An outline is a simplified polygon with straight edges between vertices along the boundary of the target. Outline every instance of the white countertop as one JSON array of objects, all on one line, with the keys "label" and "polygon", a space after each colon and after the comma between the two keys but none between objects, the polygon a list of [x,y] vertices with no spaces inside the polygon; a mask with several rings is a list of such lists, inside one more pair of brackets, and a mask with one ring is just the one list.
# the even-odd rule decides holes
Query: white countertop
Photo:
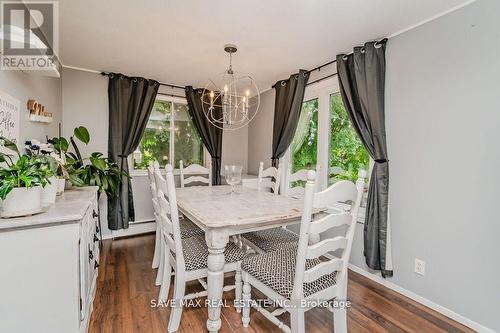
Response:
[{"label": "white countertop", "polygon": [[23,217],[0,219],[0,232],[12,231],[17,229],[38,228],[56,224],[61,224],[76,223],[82,219],[89,205],[96,195],[98,188],[96,187],[83,187],[65,191],[62,196],[57,197],[55,204],[49,207],[47,211],[42,213]]}]

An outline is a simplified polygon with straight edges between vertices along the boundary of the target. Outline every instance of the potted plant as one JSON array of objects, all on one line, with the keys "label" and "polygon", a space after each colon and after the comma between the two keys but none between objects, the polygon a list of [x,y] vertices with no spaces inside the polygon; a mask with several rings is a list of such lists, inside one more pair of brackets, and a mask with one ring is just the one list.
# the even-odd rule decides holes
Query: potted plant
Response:
[{"label": "potted plant", "polygon": [[33,139],[25,142],[25,147],[28,155],[36,157],[41,165],[43,165],[47,171],[47,184],[41,189],[41,202],[42,206],[47,206],[55,203],[56,198],[60,186],[58,177],[58,173],[63,169],[60,160],[56,154],[54,154],[53,147],[47,143],[42,143],[37,140]]},{"label": "potted plant", "polygon": [[99,152],[94,152],[88,157],[84,158],[81,154],[77,142],[84,143],[86,146],[90,141],[90,135],[88,131],[85,127],[81,126],[74,129],[74,134],[68,139],[62,137],[54,138],[50,141],[53,145],[56,152],[66,160],[65,166],[68,176],[68,180],[74,187],[89,186],[98,186],[99,190],[99,209],[101,218],[104,220],[107,216],[106,212],[107,208],[107,197],[112,197],[116,196],[121,182],[124,177],[129,178],[128,173],[122,171],[117,164],[112,161]]},{"label": "potted plant", "polygon": [[17,154],[17,159],[15,163],[10,154],[0,153],[0,162],[6,163],[4,167],[0,167],[0,198],[2,201],[2,217],[14,217],[34,214],[41,211],[41,190],[48,182],[49,171],[46,165],[42,164],[36,156],[21,155],[16,145],[11,141],[4,138],[0,138],[4,142],[4,146]]}]

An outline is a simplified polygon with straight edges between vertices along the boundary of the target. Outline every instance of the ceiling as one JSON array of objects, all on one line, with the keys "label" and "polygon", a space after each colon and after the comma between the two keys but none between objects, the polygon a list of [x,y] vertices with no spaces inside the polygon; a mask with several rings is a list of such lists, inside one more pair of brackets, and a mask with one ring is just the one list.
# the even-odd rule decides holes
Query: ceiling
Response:
[{"label": "ceiling", "polygon": [[268,88],[276,81],[286,77],[300,68],[309,69],[334,59],[337,53],[348,52],[353,46],[391,35],[451,9],[467,1],[461,0],[380,0],[264,0],[244,1],[224,0],[213,1],[191,0],[84,0],[60,0],[60,57],[64,65],[96,70],[112,71],[132,75],[138,75],[170,83],[203,87],[209,77],[222,73],[227,66],[228,59],[223,49],[225,43],[235,43],[239,49],[232,60],[236,71],[252,74],[262,91]]}]

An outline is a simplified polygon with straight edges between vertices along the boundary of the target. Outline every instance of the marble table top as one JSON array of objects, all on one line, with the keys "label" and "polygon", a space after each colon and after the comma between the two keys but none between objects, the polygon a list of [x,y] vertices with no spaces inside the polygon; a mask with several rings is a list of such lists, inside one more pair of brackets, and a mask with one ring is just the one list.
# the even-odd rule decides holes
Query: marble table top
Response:
[{"label": "marble table top", "polygon": [[230,186],[222,186],[197,186],[181,188],[176,189],[177,199],[177,203],[180,211],[190,218],[207,227],[226,227],[265,223],[270,223],[283,220],[300,219],[304,201],[291,198],[241,186],[236,186],[236,194],[228,194],[230,191]]}]

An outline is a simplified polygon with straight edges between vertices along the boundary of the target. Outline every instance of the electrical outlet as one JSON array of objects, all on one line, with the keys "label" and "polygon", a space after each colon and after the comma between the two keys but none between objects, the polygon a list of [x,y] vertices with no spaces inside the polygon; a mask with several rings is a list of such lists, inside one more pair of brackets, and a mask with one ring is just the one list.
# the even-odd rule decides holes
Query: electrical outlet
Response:
[{"label": "electrical outlet", "polygon": [[423,276],[425,275],[425,261],[421,260],[422,259],[415,258],[414,269],[415,273],[416,273]]}]

